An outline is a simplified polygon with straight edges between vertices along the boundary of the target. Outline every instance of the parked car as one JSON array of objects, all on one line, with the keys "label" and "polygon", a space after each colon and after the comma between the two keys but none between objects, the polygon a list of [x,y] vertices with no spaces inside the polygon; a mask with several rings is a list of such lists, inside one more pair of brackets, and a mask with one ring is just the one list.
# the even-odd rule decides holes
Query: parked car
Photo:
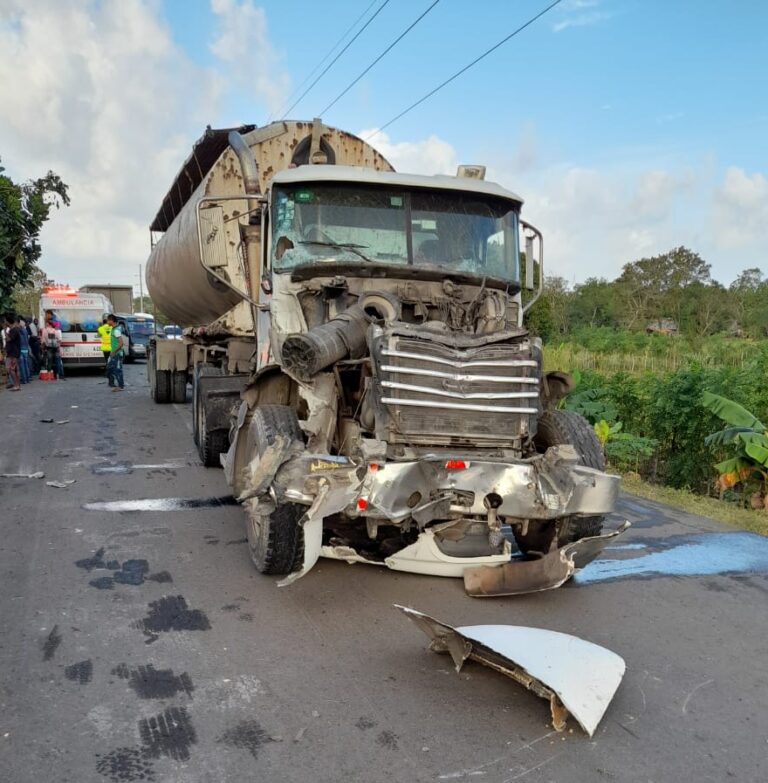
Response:
[{"label": "parked car", "polygon": [[116,314],[119,323],[123,328],[123,332],[128,342],[128,348],[125,354],[125,361],[130,363],[139,358],[146,358],[148,340],[155,332],[155,323],[154,316],[145,313],[123,314]]},{"label": "parked car", "polygon": [[167,325],[163,327],[163,332],[166,338],[171,339],[176,339],[178,340],[182,339],[183,331],[181,327],[177,325]]}]

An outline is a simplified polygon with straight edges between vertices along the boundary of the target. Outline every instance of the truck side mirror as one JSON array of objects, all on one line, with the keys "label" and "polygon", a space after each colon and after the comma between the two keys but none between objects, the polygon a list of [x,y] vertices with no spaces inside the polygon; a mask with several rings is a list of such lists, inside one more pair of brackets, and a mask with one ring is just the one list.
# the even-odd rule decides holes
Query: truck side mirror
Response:
[{"label": "truck side mirror", "polygon": [[211,206],[199,211],[200,247],[203,266],[209,269],[215,269],[227,266],[227,253],[223,211],[221,206]]},{"label": "truck side mirror", "polygon": [[535,285],[534,280],[534,260],[533,256],[534,238],[532,235],[526,235],[525,240],[525,278],[524,285],[526,290],[534,290]]}]

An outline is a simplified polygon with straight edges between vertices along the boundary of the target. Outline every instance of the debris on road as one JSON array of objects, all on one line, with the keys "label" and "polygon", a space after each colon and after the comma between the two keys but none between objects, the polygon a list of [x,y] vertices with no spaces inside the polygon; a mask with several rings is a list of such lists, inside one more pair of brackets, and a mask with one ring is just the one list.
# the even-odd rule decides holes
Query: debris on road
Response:
[{"label": "debris on road", "polygon": [[42,423],[54,423],[54,419],[52,418],[44,418],[39,420],[41,424]]},{"label": "debris on road", "polygon": [[45,472],[40,471],[29,474],[19,473],[4,473],[0,474],[0,478],[13,478],[36,479],[40,479],[45,477]]},{"label": "debris on road", "polygon": [[416,610],[399,605],[395,605],[431,639],[430,649],[439,653],[450,653],[458,673],[468,658],[502,673],[520,683],[537,695],[549,701],[553,725],[557,731],[563,731],[570,713],[591,738],[623,678],[626,666],[622,658],[609,650],[574,636],[544,629],[504,625],[485,625],[452,627]]},{"label": "debris on road", "polygon": [[586,537],[551,551],[537,559],[515,560],[500,566],[484,566],[468,568],[464,571],[465,590],[470,596],[477,597],[504,596],[517,595],[557,588],[567,581],[575,572],[583,568],[596,558],[612,540],[626,531],[632,524],[626,520],[617,530],[602,535]]},{"label": "debris on road", "polygon": [[61,481],[53,480],[48,482],[47,480],[46,485],[51,487],[64,489],[75,483],[75,480],[67,480]]}]

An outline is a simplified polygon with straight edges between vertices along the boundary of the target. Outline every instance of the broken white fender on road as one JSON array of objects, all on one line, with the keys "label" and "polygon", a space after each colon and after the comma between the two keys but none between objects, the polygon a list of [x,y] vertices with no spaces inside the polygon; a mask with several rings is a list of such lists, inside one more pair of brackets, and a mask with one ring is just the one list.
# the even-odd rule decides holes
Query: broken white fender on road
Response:
[{"label": "broken white fender on road", "polygon": [[564,730],[568,714],[572,715],[587,734],[592,737],[623,677],[626,665],[620,656],[607,649],[568,634],[537,628],[503,625],[485,625],[452,627],[414,609],[395,605],[431,639],[430,649],[439,653],[450,653],[458,673],[468,658],[509,676],[539,696],[549,701],[553,725],[558,732]]}]

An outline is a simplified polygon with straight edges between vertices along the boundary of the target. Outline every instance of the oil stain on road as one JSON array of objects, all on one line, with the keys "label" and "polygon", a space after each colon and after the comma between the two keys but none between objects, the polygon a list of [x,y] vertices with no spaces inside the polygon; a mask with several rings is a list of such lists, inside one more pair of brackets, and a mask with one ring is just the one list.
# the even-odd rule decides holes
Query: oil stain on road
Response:
[{"label": "oil stain on road", "polygon": [[138,621],[135,626],[142,630],[147,637],[146,644],[152,643],[157,640],[161,632],[180,631],[208,631],[211,627],[207,616],[202,610],[189,608],[184,596],[167,596],[152,602],[148,606],[149,611],[146,617]]}]

